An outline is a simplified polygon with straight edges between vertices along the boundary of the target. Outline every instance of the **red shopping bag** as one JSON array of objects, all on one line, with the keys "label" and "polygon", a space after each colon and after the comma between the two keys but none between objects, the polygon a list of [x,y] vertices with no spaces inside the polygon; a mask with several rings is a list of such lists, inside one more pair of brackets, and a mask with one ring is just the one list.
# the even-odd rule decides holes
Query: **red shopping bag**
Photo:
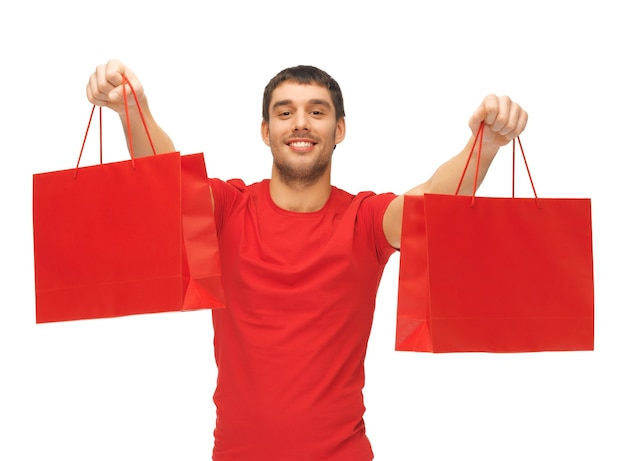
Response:
[{"label": "red shopping bag", "polygon": [[33,221],[37,323],[122,316],[136,314],[224,307],[220,263],[210,189],[202,153],[184,156],[174,152],[123,161],[33,175]]},{"label": "red shopping bag", "polygon": [[590,199],[541,198],[510,198],[476,197],[472,196],[444,195],[405,196],[400,263],[396,337],[396,350],[432,352],[516,352],[594,350],[594,296],[592,258],[591,207]]}]

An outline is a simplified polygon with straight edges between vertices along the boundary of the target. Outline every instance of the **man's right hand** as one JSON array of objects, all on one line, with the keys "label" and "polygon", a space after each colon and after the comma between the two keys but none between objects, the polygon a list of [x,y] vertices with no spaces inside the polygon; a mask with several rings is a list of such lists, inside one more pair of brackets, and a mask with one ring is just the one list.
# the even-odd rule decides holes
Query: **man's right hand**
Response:
[{"label": "man's right hand", "polygon": [[[98,65],[94,73],[90,76],[86,90],[88,100],[93,104],[103,107],[107,107],[119,114],[127,140],[129,140],[129,129],[132,133],[132,143],[129,148],[132,155],[138,157],[161,153],[173,152],[176,150],[173,143],[167,134],[160,127],[152,116],[142,85],[133,72],[118,60],[110,60],[106,64]],[[133,92],[128,84],[124,84],[124,77],[129,81],[137,97],[136,102]],[[129,120],[126,119],[125,98],[129,108]],[[138,102],[141,110],[132,110],[137,107]],[[127,95],[124,99],[124,90]],[[150,132],[150,138],[146,133]]]},{"label": "man's right hand", "polygon": [[130,68],[126,67],[122,62],[113,59],[104,64],[98,65],[94,73],[90,76],[86,90],[88,100],[93,104],[104,107],[107,107],[122,115],[125,111],[123,90],[126,92],[126,97],[129,107],[135,106],[136,102],[128,84],[123,85],[124,81],[123,76],[130,81],[139,101],[143,109],[145,102],[145,96],[143,88],[140,82]]}]

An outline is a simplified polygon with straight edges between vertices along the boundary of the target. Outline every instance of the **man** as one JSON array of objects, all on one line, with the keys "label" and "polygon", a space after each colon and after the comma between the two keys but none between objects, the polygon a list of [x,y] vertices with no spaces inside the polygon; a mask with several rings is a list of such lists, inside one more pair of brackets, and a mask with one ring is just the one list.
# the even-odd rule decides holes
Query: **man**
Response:
[{"label": "man", "polygon": [[[363,193],[352,195],[331,185],[330,176],[333,151],[347,134],[340,85],[325,72],[310,66],[298,66],[281,71],[265,87],[261,136],[274,156],[270,179],[246,186],[241,180],[223,181],[211,178],[227,308],[213,311],[218,382],[214,396],[217,412],[213,457],[215,461],[369,461],[374,458],[363,424],[364,359],[373,317],[376,294],[385,264],[392,253],[400,248],[403,195]],[[406,193],[454,193],[480,123],[485,123],[479,179],[483,178],[498,149],[523,132],[528,114],[507,97],[489,96],[484,99],[468,122],[473,134],[463,150],[438,168],[429,180]],[[87,85],[88,99],[94,104],[109,107],[125,118],[123,76],[134,86],[157,153],[175,151],[172,141],[152,117],[142,85],[130,69],[120,62],[113,60],[96,68]],[[129,97],[133,148],[136,155],[149,155],[152,151],[136,108]],[[471,192],[473,179],[463,182],[460,193]]]}]

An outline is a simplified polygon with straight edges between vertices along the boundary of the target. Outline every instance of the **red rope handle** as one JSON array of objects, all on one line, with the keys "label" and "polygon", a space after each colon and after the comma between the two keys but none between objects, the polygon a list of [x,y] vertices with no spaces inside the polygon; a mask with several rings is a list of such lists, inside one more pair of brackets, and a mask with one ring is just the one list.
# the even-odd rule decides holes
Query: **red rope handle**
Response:
[{"label": "red rope handle", "polygon": [[478,186],[479,167],[482,149],[484,129],[484,122],[481,122],[481,128],[479,132],[480,141],[479,142],[478,147],[476,164],[474,181],[472,197],[471,206],[473,206],[475,201],[475,197]]},{"label": "red rope handle", "polygon": [[[145,120],[142,109],[141,109],[137,95],[134,88],[131,83],[125,75],[122,75],[123,79],[122,85],[128,84],[130,88],[137,106],[138,111],[152,150],[153,155],[157,155],[156,151]],[[130,126],[130,122],[129,109],[127,99],[126,91],[123,91],[124,99],[125,110],[127,123],[129,142],[129,149],[131,154],[131,158],[134,158],[134,154],[132,146],[132,136]]]},{"label": "red rope handle", "polygon": [[[461,175],[455,194],[458,195],[467,170],[477,144],[478,142],[477,156],[473,189],[471,205],[474,205],[477,188],[478,180],[479,166],[482,148],[484,127],[484,122],[481,123],[477,132],[469,155]],[[518,136],[513,140],[512,149],[512,198],[515,198],[515,143],[519,144],[520,149],[533,192],[536,203],[539,206],[538,198],[526,157],[522,146],[520,137]]]},{"label": "red rope handle", "polygon": [[103,140],[102,119],[102,108],[100,105],[99,110],[99,132],[100,134],[99,138],[100,142],[99,144],[100,150],[99,148],[100,154],[100,164],[104,163],[103,162]]},{"label": "red rope handle", "polygon": [[[125,116],[126,114],[127,131],[129,151],[131,158],[131,163],[134,169],[135,168],[134,157],[134,152],[132,138],[132,132],[130,124],[130,118],[127,98],[126,91],[124,85],[126,84],[126,80],[123,80],[122,85],[122,90],[124,102]],[[140,103],[136,102],[138,108]]]},{"label": "red rope handle", "polygon": [[512,198],[515,198],[515,176],[516,178],[515,171],[515,164],[516,166],[515,156],[516,152],[515,147],[516,143],[514,139],[513,141],[512,146],[512,190],[511,194]]},{"label": "red rope handle", "polygon": [[[526,170],[528,175],[533,192],[537,206],[539,206],[538,198],[532,177],[529,168],[528,164],[522,145],[519,135],[516,139],[521,151]],[[513,142],[515,143],[515,139]]]},{"label": "red rope handle", "polygon": [[483,136],[484,128],[484,122],[481,122],[477,132],[469,155],[463,170],[456,190],[454,195],[458,195],[464,178],[475,149],[478,142],[477,160],[476,163],[476,168],[473,188],[472,205],[474,204],[474,200],[477,187],[478,175],[478,171],[482,149]]},{"label": "red rope handle", "polygon": [[[126,76],[122,75],[123,80],[122,85],[126,120],[127,126],[128,140],[132,166],[135,167],[135,161],[134,151],[132,143],[132,134],[130,124],[130,118],[127,94],[124,85],[128,84],[137,106],[138,111],[152,150],[153,155],[157,155],[155,147],[152,139],[136,93],[134,88]],[[87,136],[89,132],[96,106],[95,103],[92,108],[78,158],[75,169],[74,178],[76,178],[86,143]],[[100,164],[103,164],[103,141],[102,118],[102,108],[100,105],[99,110],[100,152]]]},{"label": "red rope handle", "polygon": [[87,128],[84,136],[82,144],[77,162],[76,167],[75,166],[74,178],[76,178],[80,162],[84,149],[87,137],[91,124],[93,117],[93,115],[95,111],[96,105],[93,105],[88,122]]}]

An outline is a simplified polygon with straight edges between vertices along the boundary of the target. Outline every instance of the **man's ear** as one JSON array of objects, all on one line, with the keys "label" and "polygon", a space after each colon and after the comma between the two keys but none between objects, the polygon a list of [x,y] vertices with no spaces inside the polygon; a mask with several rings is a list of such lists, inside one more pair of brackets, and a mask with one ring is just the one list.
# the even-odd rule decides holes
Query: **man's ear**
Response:
[{"label": "man's ear", "polygon": [[264,142],[267,146],[270,146],[269,130],[269,126],[267,122],[264,120],[262,120],[261,127],[261,135]]},{"label": "man's ear", "polygon": [[337,122],[337,125],[335,133],[335,145],[340,143],[344,140],[346,133],[346,126],[345,117],[341,117]]}]

